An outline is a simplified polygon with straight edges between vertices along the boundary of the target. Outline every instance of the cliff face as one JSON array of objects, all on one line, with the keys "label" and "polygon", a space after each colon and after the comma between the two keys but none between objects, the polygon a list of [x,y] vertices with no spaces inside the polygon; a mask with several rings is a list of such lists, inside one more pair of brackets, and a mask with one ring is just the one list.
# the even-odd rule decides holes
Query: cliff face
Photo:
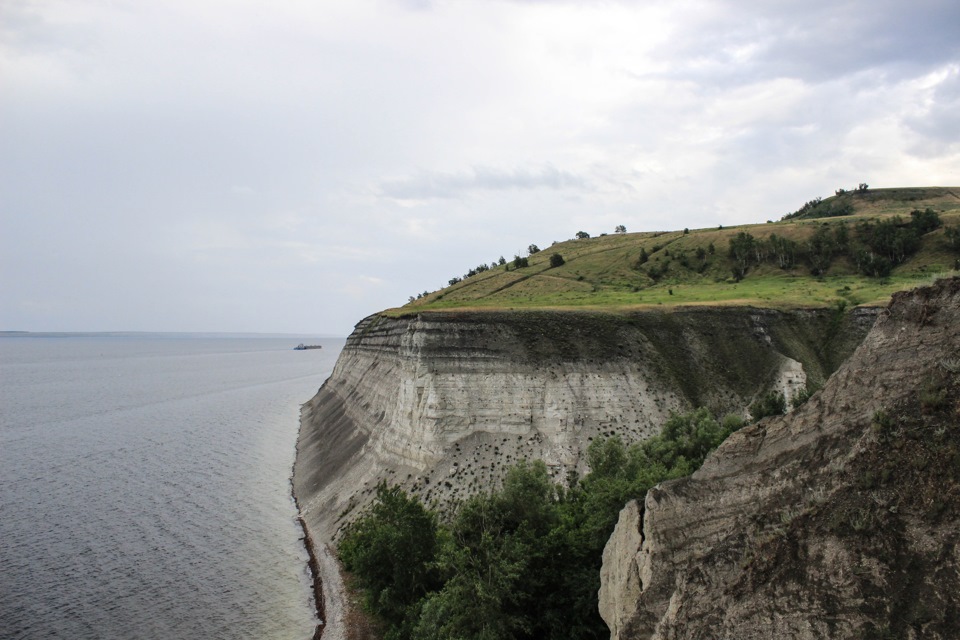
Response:
[{"label": "cliff face", "polygon": [[757,395],[775,387],[794,394],[809,378],[821,383],[864,336],[876,313],[870,310],[774,312],[740,308],[718,308],[623,315],[543,312],[432,314],[396,319],[374,315],[362,321],[348,340],[331,377],[303,410],[293,487],[312,533],[328,541],[358,508],[367,504],[381,479],[445,506],[498,483],[503,467],[523,458],[544,460],[561,481],[569,471],[585,472],[582,456],[592,438],[616,434],[629,442],[654,434],[670,412],[705,405],[719,412],[742,411]]},{"label": "cliff face", "polygon": [[649,491],[643,504],[631,503],[624,510],[604,554],[600,608],[614,639],[643,638],[956,638],[960,618],[960,278],[896,296],[857,351],[813,398],[789,416],[765,420],[731,436],[691,478],[665,483]]}]

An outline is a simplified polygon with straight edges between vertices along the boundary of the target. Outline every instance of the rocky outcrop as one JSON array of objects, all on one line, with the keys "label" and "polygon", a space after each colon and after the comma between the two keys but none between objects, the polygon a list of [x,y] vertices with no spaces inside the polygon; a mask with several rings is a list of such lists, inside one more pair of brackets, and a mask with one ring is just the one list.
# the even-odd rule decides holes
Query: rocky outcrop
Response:
[{"label": "rocky outcrop", "polygon": [[639,563],[632,561],[643,542],[641,513],[637,501],[632,500],[621,511],[616,528],[604,549],[601,576],[601,587],[599,595],[600,607],[604,620],[611,630],[611,636],[617,638],[633,613],[644,583],[639,572]]},{"label": "rocky outcrop", "polygon": [[789,416],[761,421],[732,435],[691,478],[662,484],[649,491],[642,505],[633,502],[625,508],[604,555],[600,609],[615,639],[734,638],[743,640],[777,638],[955,638],[960,625],[960,281],[955,278],[897,296],[855,353],[806,404]]},{"label": "rocky outcrop", "polygon": [[583,453],[593,437],[616,434],[629,442],[652,435],[670,413],[705,405],[719,412],[741,412],[759,394],[776,387],[788,390],[803,386],[808,378],[821,383],[864,336],[875,316],[874,310],[827,310],[782,312],[740,308],[713,308],[625,314],[534,312],[435,313],[395,319],[375,314],[359,323],[347,342],[330,379],[304,408],[293,485],[308,526],[321,544],[334,538],[339,527],[371,499],[378,481],[395,483],[444,509],[471,494],[498,484],[503,467],[524,458],[544,460],[560,481],[570,472],[585,472]]}]

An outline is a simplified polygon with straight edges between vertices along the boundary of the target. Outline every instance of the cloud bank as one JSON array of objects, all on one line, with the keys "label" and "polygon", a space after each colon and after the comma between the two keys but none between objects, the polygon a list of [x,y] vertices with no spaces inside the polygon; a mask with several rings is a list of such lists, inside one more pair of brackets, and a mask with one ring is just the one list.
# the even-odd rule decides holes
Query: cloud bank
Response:
[{"label": "cloud bank", "polygon": [[0,328],[46,330],[348,331],[355,321],[499,255],[589,232],[712,226],[774,219],[816,196],[863,181],[875,186],[956,184],[960,162],[960,5],[954,2],[717,2],[378,0],[267,3],[262,0],[140,3],[129,0],[12,0],[0,6]]}]

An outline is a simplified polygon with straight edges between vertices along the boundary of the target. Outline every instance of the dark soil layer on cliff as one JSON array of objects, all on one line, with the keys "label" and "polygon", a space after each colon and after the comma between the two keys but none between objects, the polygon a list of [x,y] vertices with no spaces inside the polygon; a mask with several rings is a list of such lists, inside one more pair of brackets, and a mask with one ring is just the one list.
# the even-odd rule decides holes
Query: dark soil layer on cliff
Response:
[{"label": "dark soil layer on cliff", "polygon": [[[597,366],[620,361],[635,362],[654,361],[669,386],[682,392],[692,407],[708,406],[718,414],[741,408],[718,402],[713,391],[720,379],[741,397],[751,397],[781,364],[776,351],[802,363],[811,388],[818,388],[856,347],[875,318],[876,309],[851,310],[842,303],[831,308],[778,311],[748,307],[738,309],[694,306],[670,310],[651,309],[631,312],[525,310],[515,311],[454,311],[429,316],[432,323],[475,326],[476,342],[470,346],[488,355],[536,366],[574,362]],[[452,354],[464,349],[463,340],[449,345]],[[374,326],[380,318],[374,317],[368,321]],[[435,355],[442,356],[442,341]]]}]

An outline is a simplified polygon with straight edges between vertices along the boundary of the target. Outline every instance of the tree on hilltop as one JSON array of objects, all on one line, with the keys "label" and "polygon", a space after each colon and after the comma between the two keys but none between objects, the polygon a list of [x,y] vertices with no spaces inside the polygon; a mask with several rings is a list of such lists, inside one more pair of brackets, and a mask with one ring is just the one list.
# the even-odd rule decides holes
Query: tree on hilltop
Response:
[{"label": "tree on hilltop", "polygon": [[729,244],[729,256],[734,259],[733,275],[738,282],[745,277],[750,259],[754,253],[756,242],[754,237],[750,234],[746,232],[739,232],[736,237],[730,239]]}]

